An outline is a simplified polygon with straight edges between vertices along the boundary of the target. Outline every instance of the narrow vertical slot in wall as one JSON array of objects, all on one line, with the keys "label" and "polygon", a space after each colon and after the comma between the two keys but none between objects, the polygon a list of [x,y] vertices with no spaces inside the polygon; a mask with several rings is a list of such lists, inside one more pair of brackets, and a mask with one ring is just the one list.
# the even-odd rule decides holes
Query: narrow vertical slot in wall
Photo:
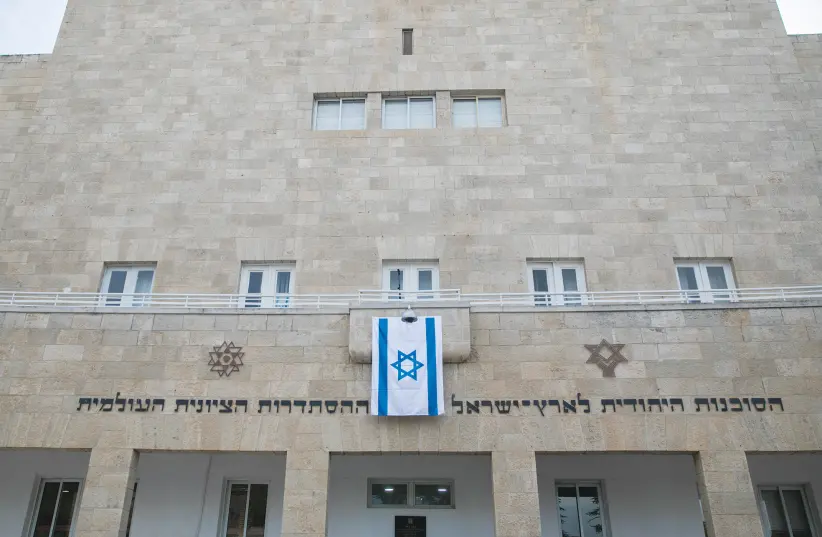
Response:
[{"label": "narrow vertical slot in wall", "polygon": [[402,29],[402,51],[403,55],[413,55],[413,29]]}]

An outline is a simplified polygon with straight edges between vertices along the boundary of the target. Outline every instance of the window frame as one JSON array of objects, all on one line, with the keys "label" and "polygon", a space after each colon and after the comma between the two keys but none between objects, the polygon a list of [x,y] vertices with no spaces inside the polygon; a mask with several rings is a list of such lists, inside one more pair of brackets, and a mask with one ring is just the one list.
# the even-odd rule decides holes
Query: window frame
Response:
[{"label": "window frame", "polygon": [[[313,120],[312,129],[319,132],[348,131],[367,130],[367,97],[348,97],[346,98],[315,98],[313,109]],[[363,103],[362,127],[358,129],[342,129],[342,119],[343,103],[347,101],[350,102],[358,101]],[[335,102],[339,104],[338,113],[337,128],[333,129],[318,129],[317,126],[319,104],[322,102]]]},{"label": "window frame", "polygon": [[[559,505],[558,501],[559,495],[558,491],[559,487],[575,487],[577,502],[579,498],[579,487],[596,487],[600,499],[602,526],[603,528],[602,537],[609,537],[610,531],[608,519],[607,502],[605,494],[603,481],[593,480],[557,480],[554,484],[555,503],[557,511],[557,523],[559,532],[558,535],[562,535],[561,517],[559,515]],[[577,508],[577,515],[580,526],[581,533],[584,535],[583,527],[579,512],[579,508]]]},{"label": "window frame", "polygon": [[[736,284],[730,260],[722,259],[684,259],[682,260],[675,260],[674,269],[678,288],[681,293],[682,300],[686,303],[696,303],[733,302],[737,301]],[[722,267],[727,286],[727,290],[719,289],[711,289],[707,269],[710,267]],[[679,268],[693,268],[697,286],[696,290],[683,289],[679,274]]]},{"label": "window frame", "polygon": [[[563,306],[579,306],[587,304],[587,284],[586,284],[584,263],[580,261],[535,261],[527,261],[527,272],[529,287],[529,291],[533,296],[534,305],[540,307]],[[557,287],[563,283],[562,273],[563,269],[575,269],[578,291],[566,293],[563,287]],[[547,276],[548,291],[543,298],[537,294],[543,294],[535,290],[534,270],[546,270]],[[579,297],[573,297],[573,293],[578,293]]]},{"label": "window frame", "polygon": [[[157,271],[156,264],[144,263],[139,263],[129,264],[125,263],[119,264],[106,264],[100,287],[100,305],[107,307],[142,307],[150,305],[151,301],[150,296],[135,296],[136,285],[139,272],[151,269],[152,273],[151,285],[148,293],[140,293],[140,295],[150,295],[153,291],[153,286],[155,282]],[[107,291],[111,282],[112,273],[116,271],[126,271],[126,277],[122,293],[115,293]]]},{"label": "window frame", "polygon": [[[383,262],[382,275],[382,290],[388,292],[383,296],[387,300],[404,300],[403,294],[410,294],[412,298],[408,300],[433,300],[439,298],[440,284],[439,269],[438,262],[410,261],[408,262]],[[419,296],[428,290],[419,290],[419,273],[426,270],[430,270],[432,274],[430,295]],[[403,289],[395,290],[390,289],[390,273],[395,270],[403,270]],[[413,289],[406,286],[406,273],[413,274],[412,280],[413,284]]]},{"label": "window frame", "polygon": [[[238,290],[238,307],[245,308],[265,309],[289,307],[295,286],[295,265],[284,263],[275,263],[245,262],[241,264],[240,278]],[[262,272],[261,293],[247,293],[248,285],[251,272]],[[276,293],[278,274],[286,272],[290,273],[288,293]]]},{"label": "window frame", "polygon": [[[36,520],[41,506],[43,493],[47,483],[59,483],[62,490],[62,484],[67,482],[78,483],[78,488],[76,500],[73,509],[69,534],[70,537],[74,537],[76,530],[76,524],[83,492],[84,484],[84,479],[80,478],[39,478],[35,491],[35,496],[30,504],[31,508],[27,523],[26,537],[33,537],[36,530]],[[50,536],[54,531],[54,525],[57,513],[59,509],[59,495],[58,502],[54,511],[50,528]]]},{"label": "window frame", "polygon": [[778,493],[781,505],[785,518],[789,533],[793,535],[790,519],[782,491],[785,490],[792,490],[799,491],[812,537],[819,537],[820,533],[818,527],[819,522],[817,512],[813,510],[809,498],[808,490],[808,485],[804,484],[765,484],[756,486],[756,494],[759,512],[763,528],[766,532],[766,537],[770,537],[772,533],[766,505],[762,493],[765,490],[774,490]]},{"label": "window frame", "polygon": [[[267,487],[266,494],[266,511],[265,520],[267,525],[269,514],[269,502],[271,498],[271,481],[261,481],[249,479],[238,478],[236,479],[225,479],[223,485],[218,532],[219,537],[225,537],[228,530],[228,522],[229,506],[231,499],[231,486],[237,484],[242,485],[244,484],[249,486],[249,490],[246,502],[244,532],[247,533],[248,509],[251,499],[251,485],[264,485]],[[264,534],[268,530],[264,527]]]},{"label": "window frame", "polygon": [[[505,104],[504,97],[500,95],[451,95],[451,104],[452,128],[461,129],[485,129],[500,128],[505,126]],[[475,125],[470,127],[461,127],[454,124],[456,116],[454,113],[454,101],[462,100],[466,101],[473,100],[474,104],[474,113]],[[500,103],[500,110],[499,125],[489,126],[480,125],[480,113],[479,100],[498,100]]]},{"label": "window frame", "polygon": [[[424,130],[435,129],[437,125],[436,97],[432,95],[422,95],[416,96],[410,95],[408,96],[383,97],[381,113],[382,117],[381,124],[382,129],[387,130]],[[432,122],[430,127],[411,127],[411,107],[410,105],[412,100],[427,100],[431,103],[432,117]],[[406,116],[405,127],[386,127],[386,103],[390,101],[404,101],[406,104]]]},{"label": "window frame", "polygon": [[[421,478],[417,479],[405,478],[368,478],[367,483],[367,508],[386,509],[394,508],[397,509],[456,509],[455,479],[451,478]],[[447,505],[416,505],[415,485],[444,485],[450,487],[450,503]],[[374,504],[371,490],[373,485],[382,485],[406,485],[408,492],[407,498],[405,504]]]}]

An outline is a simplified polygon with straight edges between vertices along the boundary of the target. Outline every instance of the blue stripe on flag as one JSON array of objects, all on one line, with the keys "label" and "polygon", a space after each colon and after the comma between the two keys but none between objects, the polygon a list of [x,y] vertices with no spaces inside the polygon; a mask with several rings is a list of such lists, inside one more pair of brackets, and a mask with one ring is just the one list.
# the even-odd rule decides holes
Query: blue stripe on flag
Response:
[{"label": "blue stripe on flag", "polygon": [[379,318],[378,323],[379,353],[378,372],[378,415],[385,416],[388,414],[388,392],[388,361],[387,350],[388,328],[388,318]]},{"label": "blue stripe on flag", "polygon": [[438,386],[437,377],[438,373],[437,368],[437,352],[435,322],[435,318],[431,317],[426,317],[426,343],[428,392],[428,416],[438,416]]}]

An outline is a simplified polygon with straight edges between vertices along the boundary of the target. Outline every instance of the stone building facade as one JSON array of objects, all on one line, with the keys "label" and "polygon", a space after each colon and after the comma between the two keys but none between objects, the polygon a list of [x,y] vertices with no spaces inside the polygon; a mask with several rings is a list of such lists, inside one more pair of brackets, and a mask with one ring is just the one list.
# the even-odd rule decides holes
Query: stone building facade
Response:
[{"label": "stone building facade", "polygon": [[[619,2],[470,2],[454,5],[418,0],[391,5],[337,0],[324,3],[208,0],[199,3],[70,1],[53,55],[0,58],[0,473],[19,486],[0,489],[0,536],[161,537],[339,537],[393,534],[394,516],[426,516],[430,537],[463,533],[488,537],[703,537],[822,537],[822,287],[820,152],[822,148],[822,39],[786,36],[774,0]],[[368,416],[372,316],[399,316],[409,302],[418,313],[443,316],[447,415],[433,419]],[[228,531],[234,482],[267,484],[263,533]],[[373,505],[393,483],[420,489],[432,484],[450,492],[449,509]],[[348,102],[359,128],[318,130],[322,104],[337,101],[340,124]],[[41,524],[48,482],[74,498],[72,506]],[[229,375],[209,361],[224,342],[242,350],[242,363]],[[566,499],[581,502],[595,489],[595,508],[569,523]],[[396,267],[417,278],[409,289],[393,287]],[[430,128],[385,128],[395,121],[429,121]],[[613,351],[626,359],[606,374]],[[402,98],[407,119],[394,115]],[[465,117],[469,97],[478,105]]]}]

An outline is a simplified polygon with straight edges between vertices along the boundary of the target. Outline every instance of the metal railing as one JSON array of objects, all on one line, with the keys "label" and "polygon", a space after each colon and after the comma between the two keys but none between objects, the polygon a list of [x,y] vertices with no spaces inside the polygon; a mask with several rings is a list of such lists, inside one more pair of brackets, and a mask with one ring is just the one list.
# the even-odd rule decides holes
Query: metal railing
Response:
[{"label": "metal railing", "polygon": [[822,286],[798,286],[788,287],[752,288],[726,290],[657,290],[583,292],[561,293],[486,293],[464,294],[463,298],[469,301],[472,306],[490,305],[495,306],[540,306],[549,307],[572,306],[621,305],[684,304],[698,304],[770,301],[792,301],[810,299],[822,299]]},{"label": "metal railing", "polygon": [[405,303],[430,301],[463,303],[473,306],[533,306],[551,308],[581,306],[614,305],[695,304],[777,301],[787,302],[822,298],[822,286],[796,286],[723,290],[692,291],[674,290],[613,291],[556,293],[478,293],[464,294],[455,289],[423,291],[364,290],[349,294],[281,294],[273,295],[249,294],[170,294],[163,293],[135,294],[56,292],[0,291],[0,306],[76,308],[121,307],[200,308],[223,309],[227,308],[260,309],[344,307],[363,304],[392,302]]},{"label": "metal railing", "polygon": [[0,306],[81,308],[112,307],[208,308],[257,308],[262,309],[344,307],[362,303],[395,301],[400,302],[433,301],[461,301],[460,290],[408,291],[363,290],[355,294],[279,294],[273,295],[251,294],[186,294],[152,293],[148,294],[52,292],[0,291]]}]

